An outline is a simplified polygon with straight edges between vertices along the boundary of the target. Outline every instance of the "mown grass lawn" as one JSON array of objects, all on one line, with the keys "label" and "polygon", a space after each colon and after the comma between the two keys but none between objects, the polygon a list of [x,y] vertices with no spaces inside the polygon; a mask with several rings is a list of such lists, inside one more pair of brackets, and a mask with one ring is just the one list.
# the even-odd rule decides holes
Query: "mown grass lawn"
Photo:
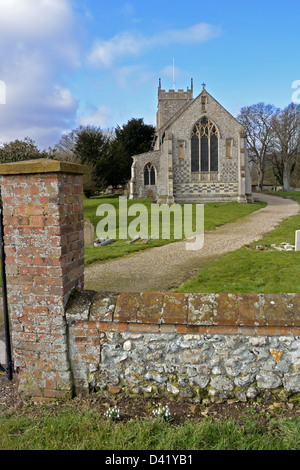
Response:
[{"label": "mown grass lawn", "polygon": [[[116,241],[111,245],[103,247],[85,247],[85,266],[96,261],[102,261],[123,256],[137,251],[167,244],[178,240],[174,236],[174,221],[171,217],[171,234],[170,238],[164,239],[154,239],[146,244],[133,244],[129,245],[125,242],[131,239],[118,239],[119,222],[119,197],[115,196],[107,197],[102,196],[84,200],[84,216],[90,219],[96,229],[98,223],[103,217],[97,217],[96,213],[97,209],[100,204],[111,204],[116,211],[117,235]],[[266,203],[258,202],[253,204],[235,203],[214,203],[206,204],[204,210],[204,229],[209,230],[214,227],[236,220],[266,206]],[[146,207],[149,215],[149,233],[144,235],[151,236],[151,209],[152,203],[150,199],[141,199],[137,200],[127,200],[128,208],[135,204],[141,204]],[[137,216],[128,217],[128,226],[135,220]],[[195,230],[195,225],[192,229]]]},{"label": "mown grass lawn", "polygon": [[[253,243],[248,247],[243,247],[235,251],[223,255],[207,267],[200,271],[198,276],[186,282],[175,291],[180,292],[194,292],[209,293],[216,292],[245,293],[249,292],[262,293],[293,293],[300,292],[300,252],[257,251],[250,248],[259,245],[264,245],[269,248],[273,244],[279,244],[283,242],[295,244],[295,231],[300,229],[300,215],[297,215],[285,221],[276,228],[268,235],[262,239]],[[275,193],[287,197],[291,197],[300,202],[300,192],[290,191],[291,192]]]},{"label": "mown grass lawn", "polygon": [[258,416],[245,415],[236,420],[230,418],[224,419],[199,418],[186,421],[179,426],[167,423],[160,419],[151,418],[141,419],[136,418],[115,423],[104,419],[96,410],[75,410],[70,406],[56,413],[36,412],[24,416],[16,414],[0,416],[0,450],[110,450],[114,451],[169,450],[300,450],[300,426],[299,419],[281,417],[269,419],[265,416]]}]

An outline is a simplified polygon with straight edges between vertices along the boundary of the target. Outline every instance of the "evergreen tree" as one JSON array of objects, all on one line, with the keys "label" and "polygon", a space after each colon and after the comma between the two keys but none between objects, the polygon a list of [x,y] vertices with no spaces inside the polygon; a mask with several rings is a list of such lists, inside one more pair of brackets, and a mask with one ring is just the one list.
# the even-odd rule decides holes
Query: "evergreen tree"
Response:
[{"label": "evergreen tree", "polygon": [[108,184],[114,187],[125,184],[129,180],[131,176],[132,156],[149,151],[150,150],[155,132],[155,127],[144,123],[143,118],[138,119],[133,118],[121,127],[117,126],[115,130],[115,138],[111,141],[109,154],[107,159],[103,160],[101,163],[103,174]]},{"label": "evergreen tree", "polygon": [[26,160],[45,158],[53,158],[55,154],[55,151],[49,147],[48,151],[44,150],[43,151],[39,150],[34,141],[31,138],[27,137],[23,140],[17,140],[7,143],[0,145],[0,163],[5,163],[16,162]]}]

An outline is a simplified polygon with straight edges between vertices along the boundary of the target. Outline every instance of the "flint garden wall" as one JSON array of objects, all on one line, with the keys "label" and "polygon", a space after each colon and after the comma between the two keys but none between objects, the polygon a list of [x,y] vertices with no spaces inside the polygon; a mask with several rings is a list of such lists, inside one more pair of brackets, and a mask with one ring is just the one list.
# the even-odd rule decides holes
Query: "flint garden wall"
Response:
[{"label": "flint garden wall", "polygon": [[111,393],[170,395],[180,399],[191,398],[204,399],[231,398],[245,400],[262,396],[267,391],[285,399],[300,393],[300,294],[198,294],[154,293],[105,293],[84,290],[83,233],[84,229],[82,183],[83,166],[43,160],[0,165],[1,196],[3,201],[7,281],[15,368],[19,368],[18,381],[19,391],[36,400],[49,400],[72,397],[78,394],[105,390]]},{"label": "flint garden wall", "polygon": [[115,393],[169,395],[184,398],[203,398],[212,400],[222,398],[245,400],[258,397],[269,391],[284,399],[300,392],[300,294],[238,294],[127,293],[112,294],[87,291],[79,294],[70,300],[66,313],[69,334],[68,341],[74,385],[77,393],[106,390]]}]

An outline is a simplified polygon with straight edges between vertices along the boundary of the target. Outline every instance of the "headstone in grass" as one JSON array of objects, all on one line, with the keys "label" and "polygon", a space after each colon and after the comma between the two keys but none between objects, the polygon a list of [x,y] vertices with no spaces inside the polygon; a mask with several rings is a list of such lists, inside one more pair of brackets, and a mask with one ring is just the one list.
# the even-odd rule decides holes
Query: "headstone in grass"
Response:
[{"label": "headstone in grass", "polygon": [[95,234],[95,230],[94,226],[88,218],[85,218],[84,221],[84,246],[87,247],[93,247],[94,245]]},{"label": "headstone in grass", "polygon": [[104,240],[103,242],[101,242],[100,246],[105,246],[110,245],[114,243],[114,240],[112,239],[108,239]]},{"label": "headstone in grass", "polygon": [[125,243],[128,244],[128,245],[136,243],[140,238],[140,236],[137,236],[135,237],[131,240],[130,240]]},{"label": "headstone in grass", "polygon": [[108,239],[100,238],[94,241],[94,247],[101,247],[113,244],[116,241],[112,239]]},{"label": "headstone in grass", "polygon": [[300,251],[300,230],[298,230],[296,231],[295,240],[295,251]]}]

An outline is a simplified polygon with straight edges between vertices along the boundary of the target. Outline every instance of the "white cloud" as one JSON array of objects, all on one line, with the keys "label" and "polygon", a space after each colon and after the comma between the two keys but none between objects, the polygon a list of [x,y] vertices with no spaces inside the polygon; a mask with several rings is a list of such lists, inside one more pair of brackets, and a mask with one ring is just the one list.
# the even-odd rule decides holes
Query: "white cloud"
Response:
[{"label": "white cloud", "polygon": [[218,36],[221,34],[221,28],[207,23],[199,23],[185,29],[179,30],[171,30],[158,34],[155,38],[155,43],[165,45],[173,43],[187,44],[198,43],[206,41]]},{"label": "white cloud", "polygon": [[79,117],[79,124],[82,125],[90,125],[94,126],[101,127],[107,126],[107,122],[108,122],[111,116],[111,111],[109,107],[104,105],[94,109],[87,115],[86,115]]},{"label": "white cloud", "polygon": [[64,84],[61,77],[62,73],[71,71],[79,65],[79,48],[76,42],[76,32],[71,0],[0,0],[0,28],[1,34],[0,57],[0,79],[6,83],[6,105],[0,107],[0,142],[6,142],[17,138],[22,139],[27,136],[31,137],[41,146],[53,145],[60,134],[60,129],[67,127],[75,118],[78,104],[71,92]]},{"label": "white cloud", "polygon": [[60,86],[61,85],[55,85],[54,88],[54,92],[52,96],[50,96],[49,105],[56,109],[59,109],[67,111],[71,110],[76,109],[77,105],[76,99],[73,96],[68,88]]},{"label": "white cloud", "polygon": [[134,35],[128,32],[124,32],[117,35],[109,41],[105,41],[99,40],[95,43],[94,47],[88,58],[90,63],[94,65],[101,65],[105,67],[109,67],[113,65],[114,61],[120,57],[129,56],[135,56],[140,54],[144,47],[146,47],[147,41],[142,35]]},{"label": "white cloud", "polygon": [[168,30],[150,37],[146,37],[139,33],[125,32],[118,34],[109,40],[105,41],[100,39],[95,43],[91,52],[88,57],[89,62],[94,65],[108,68],[113,66],[114,62],[121,58],[131,56],[138,56],[145,50],[154,48],[158,46],[166,46],[170,44],[194,44],[204,42],[220,35],[221,31],[220,27],[205,23],[200,23],[184,29],[178,29]]},{"label": "white cloud", "polygon": [[60,32],[64,25],[67,25],[72,18],[72,10],[68,0],[1,0],[0,5],[0,27],[1,35],[11,35],[22,40],[26,38],[35,38],[39,36],[45,37]]}]

